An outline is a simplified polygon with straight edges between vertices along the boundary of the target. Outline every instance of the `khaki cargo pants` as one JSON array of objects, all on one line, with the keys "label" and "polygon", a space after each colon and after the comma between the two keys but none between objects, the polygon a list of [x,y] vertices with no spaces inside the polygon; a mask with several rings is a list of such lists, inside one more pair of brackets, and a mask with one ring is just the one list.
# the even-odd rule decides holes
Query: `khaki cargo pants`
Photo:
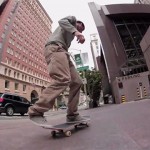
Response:
[{"label": "khaki cargo pants", "polygon": [[68,102],[68,107],[67,114],[69,115],[73,115],[77,113],[78,107],[79,97],[80,93],[80,89],[82,85],[82,81],[79,75],[70,59],[70,57],[66,50],[59,46],[52,44],[47,46],[46,46],[44,54],[46,62],[47,62],[48,68],[49,73],[51,81],[48,87],[42,91],[42,93],[38,100],[34,105],[29,108],[28,113],[30,115],[43,115],[44,113],[45,112],[52,108],[55,102],[55,99],[69,86],[70,88]]}]

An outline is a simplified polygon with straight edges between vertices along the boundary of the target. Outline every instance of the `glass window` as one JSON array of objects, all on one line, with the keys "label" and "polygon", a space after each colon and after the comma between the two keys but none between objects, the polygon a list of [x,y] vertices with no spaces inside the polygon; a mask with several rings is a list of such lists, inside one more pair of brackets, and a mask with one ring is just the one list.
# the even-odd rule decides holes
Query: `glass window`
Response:
[{"label": "glass window", "polygon": [[23,91],[26,91],[26,85],[23,85]]},{"label": "glass window", "polygon": [[4,97],[4,98],[13,99],[12,96],[12,95],[5,94]]},{"label": "glass window", "polygon": [[15,83],[15,90],[18,90],[19,88],[19,83]]},{"label": "glass window", "polygon": [[137,24],[137,26],[139,30],[141,35],[144,36],[147,30],[147,27],[145,25],[141,24]]},{"label": "glass window", "polygon": [[7,30],[8,29],[8,25],[6,25],[3,27]]},{"label": "glass window", "polygon": [[122,41],[125,48],[126,49],[134,49],[135,48],[134,45],[133,41],[128,30],[127,29],[125,25],[119,25],[121,26],[117,26],[117,29],[121,38]]},{"label": "glass window", "polygon": [[143,72],[148,70],[143,54],[142,49],[141,51],[140,43],[148,28],[150,24],[150,19],[143,19],[145,18],[139,19],[130,18],[128,19],[122,19],[122,24],[118,24],[118,22],[114,21],[115,24],[122,42],[124,46],[125,51],[127,58],[127,59],[125,63],[121,68],[122,74],[125,75],[133,74]]},{"label": "glass window", "polygon": [[26,103],[31,103],[26,99],[27,98],[21,97],[23,102]]},{"label": "glass window", "polygon": [[18,72],[17,75],[18,80],[20,75]]},{"label": "glass window", "polygon": [[14,78],[16,78],[16,72],[14,72]]},{"label": "glass window", "polygon": [[140,47],[140,42],[142,39],[141,35],[135,24],[134,24],[127,25],[128,28],[131,34],[133,41],[134,42],[136,47]]},{"label": "glass window", "polygon": [[7,72],[7,68],[5,68],[5,71],[4,73],[6,76]]},{"label": "glass window", "polygon": [[20,97],[18,96],[14,96],[13,99],[17,101],[21,101],[20,102],[22,101]]},{"label": "glass window", "polygon": [[130,18],[126,19],[124,19],[124,22],[127,24],[133,24],[133,22],[134,20]]},{"label": "glass window", "polygon": [[11,70],[9,70],[8,74],[10,77],[11,73]]},{"label": "glass window", "polygon": [[5,84],[5,88],[9,89],[9,87],[10,81],[7,81],[6,79]]},{"label": "glass window", "polygon": [[0,37],[5,38],[5,33],[2,33],[2,36]]}]

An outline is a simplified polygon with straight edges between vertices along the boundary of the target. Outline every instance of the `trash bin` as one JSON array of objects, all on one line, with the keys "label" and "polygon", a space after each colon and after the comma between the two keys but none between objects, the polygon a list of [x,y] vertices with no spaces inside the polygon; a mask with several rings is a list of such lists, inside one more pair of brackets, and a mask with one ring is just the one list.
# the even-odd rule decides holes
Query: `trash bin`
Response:
[{"label": "trash bin", "polygon": [[109,95],[105,95],[104,98],[104,104],[108,104],[109,102]]}]

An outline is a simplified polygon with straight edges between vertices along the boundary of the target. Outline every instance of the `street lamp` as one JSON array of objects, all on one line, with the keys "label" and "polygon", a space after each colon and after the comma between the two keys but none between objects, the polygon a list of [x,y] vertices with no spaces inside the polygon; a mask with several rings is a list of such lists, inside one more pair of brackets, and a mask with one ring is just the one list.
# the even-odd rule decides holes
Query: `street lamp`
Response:
[{"label": "street lamp", "polygon": [[[85,100],[87,104],[87,108],[88,106],[87,93],[86,85],[87,83],[85,75],[85,71],[83,70],[82,71],[83,73],[83,77],[82,82],[83,80],[85,94],[86,100]],[[81,56],[81,50],[72,48],[68,50],[75,50],[80,52],[79,55],[80,53],[81,65],[82,69],[84,67],[84,66]],[[76,61],[72,55],[71,55],[76,65],[76,68],[78,66]]]},{"label": "street lamp", "polygon": [[[78,67],[78,66],[74,57],[74,55],[78,55],[73,53],[74,52],[69,52],[72,58],[75,63],[76,67]],[[73,48],[70,48],[69,51],[72,50],[79,51],[80,57],[81,58],[81,50]],[[82,58],[81,60],[81,64],[79,65],[83,66]]]},{"label": "street lamp", "polygon": [[98,56],[99,50],[98,36],[97,33],[93,33],[95,34],[90,34],[90,45],[93,59],[94,64],[94,68],[97,70],[98,70],[98,66],[96,58]]}]

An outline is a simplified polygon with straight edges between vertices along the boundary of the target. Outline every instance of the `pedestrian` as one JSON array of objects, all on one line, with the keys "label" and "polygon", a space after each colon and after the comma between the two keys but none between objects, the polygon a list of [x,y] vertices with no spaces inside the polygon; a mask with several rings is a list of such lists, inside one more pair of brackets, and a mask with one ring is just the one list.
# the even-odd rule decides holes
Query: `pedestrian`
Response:
[{"label": "pedestrian", "polygon": [[38,123],[42,123],[46,122],[46,118],[44,117],[44,113],[53,107],[56,98],[69,86],[70,90],[69,92],[68,103],[68,107],[67,111],[66,120],[67,122],[82,121],[84,118],[79,115],[78,110],[78,105],[79,99],[80,89],[82,85],[82,81],[78,73],[70,59],[70,56],[68,52],[68,48],[70,47],[71,43],[75,36],[77,38],[77,42],[82,44],[86,41],[82,33],[83,30],[84,32],[85,27],[83,22],[82,21],[78,21],[75,16],[68,16],[58,21],[59,25],[50,37],[48,41],[45,46],[44,56],[48,67],[48,70],[51,80],[50,84],[43,90],[41,95],[38,100],[34,105],[30,107],[28,111],[29,117],[32,121],[34,121]]}]

